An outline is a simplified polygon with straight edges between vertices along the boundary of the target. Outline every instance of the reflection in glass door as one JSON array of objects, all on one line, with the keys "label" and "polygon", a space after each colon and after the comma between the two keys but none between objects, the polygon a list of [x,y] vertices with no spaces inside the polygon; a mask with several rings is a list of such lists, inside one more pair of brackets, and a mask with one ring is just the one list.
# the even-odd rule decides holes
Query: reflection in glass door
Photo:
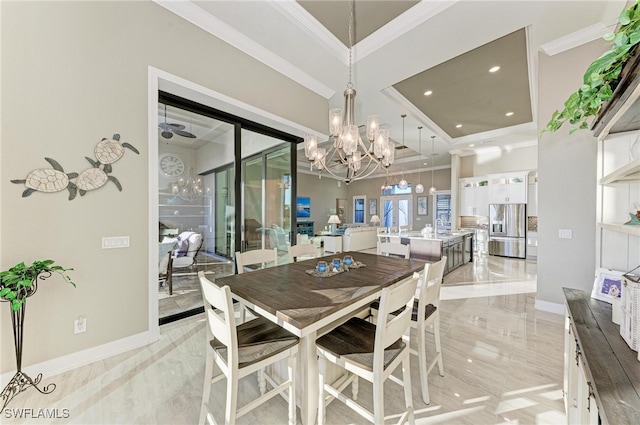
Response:
[{"label": "reflection in glass door", "polygon": [[232,259],[235,251],[235,240],[234,236],[235,222],[235,209],[234,202],[235,198],[234,171],[233,166],[229,166],[222,170],[219,170],[214,173],[215,184],[214,203],[215,207],[214,226],[214,232],[215,238],[214,245],[216,254]]},{"label": "reflection in glass door", "polygon": [[412,225],[411,214],[411,204],[412,196],[389,196],[387,197],[381,197],[381,206],[383,215],[381,218],[382,222],[382,226],[391,228],[395,231],[397,231],[398,226],[409,226],[410,229]]},{"label": "reflection in glass door", "polygon": [[243,175],[242,196],[242,251],[265,248],[270,249],[276,248],[286,254],[291,238],[291,148],[289,143],[283,145],[282,140],[247,130],[242,129],[242,171]]}]

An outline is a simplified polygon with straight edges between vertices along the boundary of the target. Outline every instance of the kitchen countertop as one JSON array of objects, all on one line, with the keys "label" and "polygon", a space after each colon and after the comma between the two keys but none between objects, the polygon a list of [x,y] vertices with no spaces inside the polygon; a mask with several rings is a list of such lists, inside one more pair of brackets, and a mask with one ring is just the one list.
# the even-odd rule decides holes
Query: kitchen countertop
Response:
[{"label": "kitchen countertop", "polygon": [[465,230],[458,230],[456,231],[452,231],[445,234],[440,234],[432,236],[426,237],[422,235],[420,231],[403,232],[399,233],[395,232],[389,233],[378,233],[378,236],[384,236],[388,237],[392,236],[397,237],[413,240],[422,240],[443,241],[447,241],[464,236],[465,235],[474,233],[473,231]]}]

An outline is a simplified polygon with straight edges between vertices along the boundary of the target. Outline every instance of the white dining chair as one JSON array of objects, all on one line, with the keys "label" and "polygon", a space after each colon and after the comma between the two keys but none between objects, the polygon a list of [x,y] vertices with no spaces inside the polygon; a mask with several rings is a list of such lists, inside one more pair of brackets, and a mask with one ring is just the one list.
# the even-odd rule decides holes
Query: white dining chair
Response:
[{"label": "white dining chair", "polygon": [[384,242],[378,241],[377,246],[377,255],[390,256],[394,256],[401,257],[406,259],[410,258],[410,245],[404,245],[400,243]]},{"label": "white dining chair", "polygon": [[[224,424],[234,424],[238,418],[275,396],[288,390],[288,423],[292,425],[296,424],[295,380],[296,358],[299,346],[299,339],[285,329],[261,316],[240,325],[236,325],[230,289],[228,286],[219,287],[204,276],[204,272],[198,272],[204,302],[207,325],[207,347],[203,395],[200,418],[200,423],[215,423],[209,403],[212,384],[222,379],[227,378]],[[260,373],[267,366],[284,360],[288,361],[288,374],[286,382],[277,383],[271,376],[266,377],[274,388],[267,392],[261,391],[261,396],[238,409],[239,380],[256,372]],[[221,372],[214,377],[214,364]]]},{"label": "white dining chair", "polygon": [[[430,401],[428,382],[428,375],[437,363],[440,376],[444,376],[444,371],[440,337],[440,320],[439,311],[440,293],[443,275],[447,257],[443,256],[440,261],[430,264],[425,264],[424,271],[420,275],[418,290],[418,295],[413,304],[412,310],[411,325],[416,331],[417,349],[411,349],[411,354],[418,356],[423,401],[428,405]],[[427,330],[432,324],[435,343],[435,356],[429,363],[426,348],[426,338]],[[371,304],[371,317],[375,322],[381,310],[377,301]]]},{"label": "white dining chair", "polygon": [[313,259],[317,257],[317,250],[315,244],[311,243],[301,244],[288,247],[289,259],[291,263],[304,260]]},{"label": "white dining chair", "polygon": [[245,270],[245,267],[259,265],[259,268],[267,268],[269,263],[273,263],[273,266],[278,265],[278,257],[277,248],[271,249],[259,249],[242,252],[235,252],[237,273],[240,274],[250,270]]},{"label": "white dining chair", "polygon": [[[447,257],[443,256],[441,260],[432,264],[426,264],[421,277],[418,299],[414,301],[413,309],[416,316],[412,315],[412,327],[416,328],[417,334],[417,350],[412,350],[412,354],[417,354],[419,361],[419,367],[423,400],[426,404],[430,404],[430,399],[428,385],[428,375],[437,363],[440,376],[444,376],[444,371],[440,335],[440,311],[439,309],[441,288]],[[426,335],[429,325],[433,325],[433,332],[435,343],[435,355],[429,364],[426,349]]]},{"label": "white dining chair", "polygon": [[[371,422],[378,424],[384,424],[384,382],[388,378],[403,386],[406,409],[397,423],[415,423],[412,401],[409,358],[409,342],[408,337],[411,319],[411,309],[419,277],[416,272],[413,277],[382,290],[378,320],[374,324],[355,316],[315,341],[319,358],[319,378],[318,425],[324,425],[326,405],[335,399],[340,401]],[[358,377],[365,379],[373,384],[373,413],[357,402]],[[332,363],[345,369],[347,373],[347,377],[336,382],[334,386],[326,380],[327,362]],[[402,367],[402,381],[392,375],[398,366]],[[350,382],[352,386],[352,398],[347,397],[343,392]],[[395,316],[389,313],[401,310]]]}]

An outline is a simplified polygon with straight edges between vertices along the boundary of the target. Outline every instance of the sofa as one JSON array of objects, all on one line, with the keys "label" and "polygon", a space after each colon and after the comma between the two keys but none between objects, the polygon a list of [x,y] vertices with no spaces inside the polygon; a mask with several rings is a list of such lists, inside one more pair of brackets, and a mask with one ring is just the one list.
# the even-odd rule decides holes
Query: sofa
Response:
[{"label": "sofa", "polygon": [[358,251],[367,249],[376,248],[377,244],[377,227],[349,227],[345,229],[343,237],[343,251]]}]

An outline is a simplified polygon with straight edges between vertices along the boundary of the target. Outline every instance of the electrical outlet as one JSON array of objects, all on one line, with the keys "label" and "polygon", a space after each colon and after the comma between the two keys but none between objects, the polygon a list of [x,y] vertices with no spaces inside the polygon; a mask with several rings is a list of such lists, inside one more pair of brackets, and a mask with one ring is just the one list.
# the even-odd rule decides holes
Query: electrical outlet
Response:
[{"label": "electrical outlet", "polygon": [[74,321],[74,334],[82,333],[86,332],[86,318],[82,317],[80,317]]},{"label": "electrical outlet", "polygon": [[572,237],[572,230],[570,229],[559,229],[559,232],[558,237],[560,238],[571,239]]}]

